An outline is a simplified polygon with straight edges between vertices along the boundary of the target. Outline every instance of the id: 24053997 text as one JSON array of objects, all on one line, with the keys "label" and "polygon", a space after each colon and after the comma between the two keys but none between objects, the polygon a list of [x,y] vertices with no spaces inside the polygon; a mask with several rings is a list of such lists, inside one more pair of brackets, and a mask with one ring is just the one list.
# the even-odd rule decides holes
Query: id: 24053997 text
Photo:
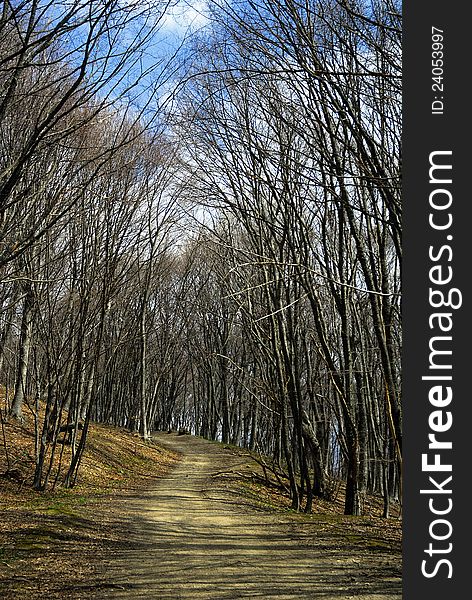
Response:
[{"label": "id: 24053997 text", "polygon": [[432,96],[431,113],[434,115],[443,115],[444,113],[444,55],[444,34],[443,30],[433,25],[431,35],[431,66],[432,88],[433,98]]}]

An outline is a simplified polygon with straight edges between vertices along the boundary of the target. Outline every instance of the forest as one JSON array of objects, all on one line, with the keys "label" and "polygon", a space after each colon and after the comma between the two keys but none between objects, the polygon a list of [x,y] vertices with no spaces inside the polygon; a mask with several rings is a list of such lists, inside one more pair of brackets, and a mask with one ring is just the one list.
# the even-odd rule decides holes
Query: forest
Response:
[{"label": "forest", "polygon": [[[153,431],[179,430],[253,450],[263,457],[265,467],[287,484],[293,509],[310,512],[318,498],[329,500],[342,481],[345,515],[362,515],[366,494],[381,494],[386,518],[392,501],[401,501],[402,453],[401,361],[401,3],[396,0],[212,0],[196,3],[198,17],[175,37],[168,22],[183,3],[164,0],[4,0],[0,2],[0,368],[1,452],[9,452],[4,426],[12,420],[35,423],[34,488],[39,491],[77,484],[90,422],[126,427],[148,441]],[[56,464],[63,451],[58,434],[68,432],[71,452]]]}]

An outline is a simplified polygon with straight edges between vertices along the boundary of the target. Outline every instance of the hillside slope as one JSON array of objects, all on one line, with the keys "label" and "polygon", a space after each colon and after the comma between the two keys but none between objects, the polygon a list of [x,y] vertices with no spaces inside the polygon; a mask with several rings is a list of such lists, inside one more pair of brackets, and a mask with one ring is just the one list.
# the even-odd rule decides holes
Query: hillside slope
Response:
[{"label": "hillside slope", "polygon": [[[124,430],[92,424],[77,484],[72,490],[58,487],[53,491],[37,492],[31,488],[34,468],[34,439],[30,422],[23,425],[12,422],[4,424],[5,444],[0,449],[0,582],[0,597],[5,600],[37,598],[64,598],[67,590],[79,589],[83,582],[93,580],[97,569],[97,559],[106,553],[114,539],[123,533],[116,530],[116,518],[121,503],[155,484],[156,480],[169,471],[178,459],[178,455],[155,444],[145,444],[136,436]],[[10,468],[14,476],[4,476]]]}]

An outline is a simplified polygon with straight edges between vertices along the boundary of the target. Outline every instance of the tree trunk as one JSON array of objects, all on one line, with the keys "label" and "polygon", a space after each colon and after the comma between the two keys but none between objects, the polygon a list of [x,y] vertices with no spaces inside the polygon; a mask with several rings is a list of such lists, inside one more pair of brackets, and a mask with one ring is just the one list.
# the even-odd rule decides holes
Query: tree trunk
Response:
[{"label": "tree trunk", "polygon": [[323,458],[323,454],[315,431],[309,420],[309,417],[304,410],[302,413],[302,420],[303,436],[307,444],[310,449],[314,465],[313,495],[325,499],[327,491],[326,480],[327,478]]},{"label": "tree trunk", "polygon": [[141,415],[140,424],[140,432],[144,440],[149,440],[150,438],[147,409],[146,394],[147,387],[146,383],[147,342],[145,322],[145,312],[147,299],[147,295],[143,304],[140,322],[140,335],[141,339],[140,356],[140,417]]},{"label": "tree trunk", "polygon": [[345,498],[345,505],[344,514],[346,515],[359,516],[362,514],[362,507],[361,496],[359,488],[359,452],[358,441],[354,435],[348,442],[348,450],[349,452],[347,466],[346,491]]},{"label": "tree trunk", "polygon": [[23,418],[22,408],[24,400],[27,380],[27,370],[29,359],[30,350],[32,345],[33,325],[33,320],[34,298],[30,288],[25,296],[21,327],[19,354],[19,361],[15,387],[14,397],[10,413],[13,417],[21,421]]}]

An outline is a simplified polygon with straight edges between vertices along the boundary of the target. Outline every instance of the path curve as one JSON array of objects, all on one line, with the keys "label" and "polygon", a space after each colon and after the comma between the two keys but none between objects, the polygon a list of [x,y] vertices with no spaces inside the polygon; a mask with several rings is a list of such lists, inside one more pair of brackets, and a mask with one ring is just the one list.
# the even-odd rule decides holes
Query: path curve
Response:
[{"label": "path curve", "polygon": [[244,598],[267,600],[284,600],[322,598],[335,600],[353,598],[364,600],[401,599],[401,579],[392,572],[392,565],[377,561],[374,571],[365,559],[345,552],[324,537],[317,540],[312,528],[307,532],[292,515],[275,515],[252,509],[212,483],[219,478],[214,475],[222,471],[247,467],[248,457],[195,437],[158,434],[155,440],[161,445],[182,453],[182,459],[171,473],[157,483],[155,488],[133,500],[128,508],[128,522],[123,524],[129,536],[129,547],[116,550],[103,567],[107,583],[93,598],[118,598],[154,600],[233,600]]}]

